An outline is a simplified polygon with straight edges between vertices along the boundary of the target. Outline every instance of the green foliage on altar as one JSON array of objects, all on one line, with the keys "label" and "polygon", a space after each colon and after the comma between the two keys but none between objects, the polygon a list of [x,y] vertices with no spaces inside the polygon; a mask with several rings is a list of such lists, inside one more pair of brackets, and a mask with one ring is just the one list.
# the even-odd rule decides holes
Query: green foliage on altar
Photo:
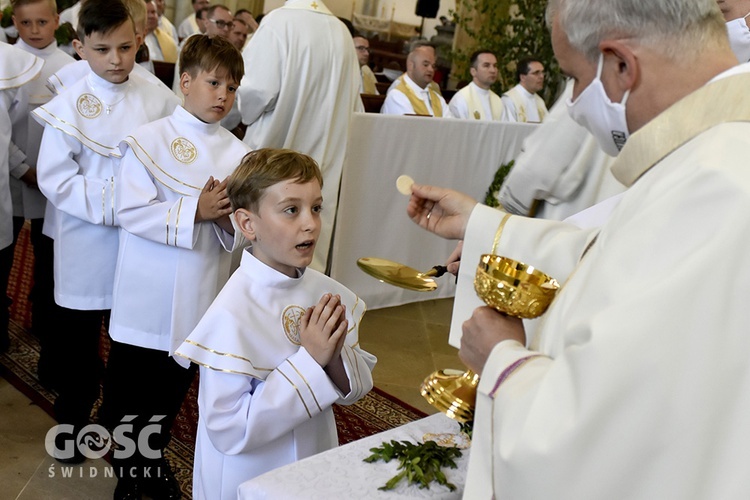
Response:
[{"label": "green foliage on altar", "polygon": [[541,96],[549,108],[563,89],[564,82],[552,50],[550,34],[545,22],[545,11],[547,2],[536,0],[457,0],[457,12],[453,12],[454,21],[473,41],[472,45],[453,52],[454,69],[460,80],[471,81],[468,62],[472,52],[478,48],[492,50],[498,58],[499,76],[493,90],[499,94],[511,88],[517,83],[515,73],[517,61],[531,55],[537,58],[544,64],[546,72],[545,83]]},{"label": "green foliage on altar", "polygon": [[492,182],[489,187],[485,195],[484,204],[490,207],[498,208],[499,204],[497,196],[504,180],[514,165],[514,160],[512,160],[500,166],[496,172]]}]

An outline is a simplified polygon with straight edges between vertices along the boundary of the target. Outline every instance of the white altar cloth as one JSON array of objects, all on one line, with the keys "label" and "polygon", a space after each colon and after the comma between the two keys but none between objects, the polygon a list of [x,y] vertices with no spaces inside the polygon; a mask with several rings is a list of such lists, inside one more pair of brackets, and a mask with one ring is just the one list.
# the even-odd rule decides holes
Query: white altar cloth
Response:
[{"label": "white altar cloth", "polygon": [[512,123],[355,113],[352,122],[342,178],[340,197],[331,255],[331,276],[358,294],[371,310],[413,302],[455,296],[455,278],[450,274],[437,279],[439,289],[434,292],[409,291],[379,282],[359,269],[355,262],[362,257],[376,257],[396,261],[422,271],[443,263],[455,247],[456,242],[444,240],[416,226],[406,215],[407,198],[396,190],[396,180],[400,174],[408,174],[418,183],[449,187],[466,193],[482,201],[498,167],[516,157],[521,150],[522,142],[538,125],[522,123]]},{"label": "white altar cloth", "polygon": [[393,429],[370,436],[271,471],[241,484],[238,491],[239,500],[282,499],[286,500],[377,499],[416,499],[420,498],[441,499],[460,499],[464,488],[469,454],[469,448],[463,450],[463,456],[456,461],[458,469],[443,469],[449,482],[458,488],[452,492],[444,486],[432,482],[429,489],[421,489],[416,485],[407,485],[404,479],[395,490],[383,491],[377,490],[398,473],[396,459],[388,463],[381,462],[367,463],[362,460],[371,455],[370,448],[378,447],[384,442],[408,440],[414,443],[422,442],[425,433],[460,433],[458,424],[441,413],[430,416]]}]

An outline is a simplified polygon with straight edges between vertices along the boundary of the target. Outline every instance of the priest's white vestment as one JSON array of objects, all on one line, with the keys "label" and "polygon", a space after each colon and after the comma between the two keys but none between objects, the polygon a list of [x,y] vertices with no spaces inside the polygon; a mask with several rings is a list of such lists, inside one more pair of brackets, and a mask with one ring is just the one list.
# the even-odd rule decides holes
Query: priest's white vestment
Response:
[{"label": "priest's white vestment", "polygon": [[119,142],[131,131],[141,125],[170,114],[178,103],[176,97],[168,89],[154,85],[132,73],[123,84],[112,84],[91,72],[48,103],[35,109],[32,114],[36,120],[45,125],[37,166],[38,185],[48,201],[44,233],[54,239],[54,265],[55,301],[64,308],[84,310],[102,310],[111,308],[113,279],[118,246],[118,223],[115,211],[115,176],[120,157]]},{"label": "priest's white vestment", "polygon": [[[312,269],[300,270],[299,277],[291,278],[271,268],[254,257],[249,249],[245,249],[239,267],[229,280],[196,328],[176,353],[200,365],[199,418],[195,456],[193,492],[195,499],[236,499],[238,486],[243,482],[268,471],[337,446],[337,431],[331,404],[351,405],[368,393],[373,385],[371,372],[377,359],[359,347],[358,330],[366,306],[356,295],[339,283]],[[340,294],[350,328],[341,355],[350,386],[349,394],[342,394],[323,369],[300,344],[299,322],[306,309],[315,305],[325,293]]]},{"label": "priest's white vestment", "polygon": [[[750,396],[750,316],[746,302],[750,273],[750,261],[746,254],[746,236],[750,230],[750,170],[747,159],[750,137],[749,65],[731,70],[672,106],[631,136],[612,167],[616,178],[629,187],[601,231],[584,230],[575,245],[554,245],[559,235],[576,233],[566,223],[511,217],[503,228],[497,253],[538,265],[565,284],[541,321],[535,346],[529,349],[512,340],[499,343],[492,351],[481,376],[465,499],[558,499],[746,499],[750,488],[747,466],[750,461]],[[503,213],[479,205],[472,215],[465,237],[489,250]],[[570,273],[570,255],[583,256]],[[554,270],[556,252],[565,262]]]},{"label": "priest's white vestment", "polygon": [[[12,115],[16,119],[22,106],[17,100],[18,89],[38,75],[43,68],[43,60],[6,43],[0,41],[0,58],[4,63],[0,67],[0,250],[7,247],[13,242],[12,217],[12,205],[9,186],[9,164],[12,124]],[[18,154],[18,148],[13,148],[14,153]]]},{"label": "priest's white vestment", "polygon": [[25,43],[22,39],[18,39],[15,46],[45,61],[39,76],[19,89],[19,102],[25,103],[25,108],[14,122],[12,135],[14,144],[24,153],[25,158],[19,162],[11,161],[10,170],[11,177],[10,182],[14,216],[35,219],[43,218],[45,213],[46,200],[37,187],[31,187],[19,179],[31,168],[35,168],[44,127],[30,117],[30,111],[52,99],[54,95],[46,85],[47,78],[64,66],[76,62],[73,58],[58,48],[57,43],[53,41],[50,45],[41,49],[35,48]]},{"label": "priest's white vestment", "polygon": [[121,229],[114,285],[114,297],[109,331],[112,338],[120,342],[173,353],[196,325],[230,275],[231,253],[236,239],[212,221],[194,222],[200,193],[210,176],[221,181],[231,174],[248,150],[247,146],[216,122],[211,125],[203,122],[179,105],[172,115],[142,126],[126,137],[120,146],[123,156],[117,177],[116,208]]},{"label": "priest's white vestment", "polygon": [[342,22],[329,11],[323,2],[315,0],[288,0],[284,6],[269,12],[244,49],[245,75],[238,90],[242,122],[248,125],[244,141],[253,149],[268,147],[292,149],[309,155],[319,164],[324,180],[322,191],[324,202],[321,232],[311,267],[320,271],[325,271],[337,206],[340,181],[352,112],[364,110],[359,92],[360,68],[350,33]]}]

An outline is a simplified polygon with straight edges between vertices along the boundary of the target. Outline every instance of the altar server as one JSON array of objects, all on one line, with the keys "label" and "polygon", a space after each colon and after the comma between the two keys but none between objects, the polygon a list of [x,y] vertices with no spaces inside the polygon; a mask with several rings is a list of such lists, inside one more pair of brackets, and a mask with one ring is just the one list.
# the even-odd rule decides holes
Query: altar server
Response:
[{"label": "altar server", "polygon": [[227,188],[236,225],[253,246],[243,252],[240,268],[234,273],[198,325],[176,353],[200,365],[199,420],[196,445],[193,494],[195,499],[236,499],[238,486],[244,481],[275,468],[337,446],[337,432],[331,404],[352,404],[370,392],[375,357],[359,348],[358,329],[366,305],[349,289],[309,267],[321,231],[321,174],[312,157],[288,150],[260,149],[248,155],[229,180]]},{"label": "altar server", "polygon": [[[750,145],[750,64],[739,65],[729,46],[724,21],[715,0],[552,0],[547,12],[554,51],[562,71],[576,81],[569,104],[572,116],[595,136],[605,152],[625,142],[611,169],[628,189],[602,228],[582,231],[563,223],[511,216],[502,230],[497,253],[538,266],[564,284],[540,324],[535,344],[527,346],[522,323],[486,307],[453,313],[471,318],[463,324],[460,358],[481,376],[465,498],[562,499],[744,499],[750,490],[746,464],[750,461],[750,426],[750,377],[747,294],[750,265],[746,250],[750,221],[750,170],[746,154]],[[474,266],[479,252],[488,252],[504,214],[443,189],[414,186],[408,214],[423,227],[464,241],[462,266]]]},{"label": "altar server", "polygon": [[338,194],[350,122],[353,111],[364,111],[359,92],[360,68],[349,30],[320,0],[288,0],[284,5],[265,16],[259,28],[247,44],[243,52],[246,73],[239,91],[242,122],[248,126],[243,140],[253,149],[264,147],[289,148],[312,156],[320,166],[325,182],[323,194],[328,203],[326,211],[322,214],[323,226],[312,265],[315,270],[325,271],[337,207]]},{"label": "altar server", "polygon": [[13,262],[13,233],[12,222],[13,208],[9,187],[8,164],[10,155],[14,152],[20,158],[24,154],[11,146],[12,115],[15,118],[23,106],[17,99],[18,89],[37,76],[41,71],[44,61],[34,55],[0,41],[0,353],[4,352],[9,346],[8,332],[10,299],[6,295],[8,281]]},{"label": "altar server", "polygon": [[[44,127],[31,118],[30,114],[36,107],[49,101],[54,95],[45,85],[46,79],[63,66],[74,62],[73,58],[58,48],[54,34],[59,24],[55,0],[14,0],[12,4],[14,24],[20,36],[15,46],[44,60],[44,65],[38,77],[21,87],[19,91],[19,100],[25,104],[25,109],[19,111],[19,116],[13,125],[13,142],[24,154],[15,161],[11,159],[10,171],[11,175],[10,183],[14,209],[14,246],[25,220],[30,220],[30,237],[33,248],[34,261],[33,272],[34,283],[30,297],[32,304],[32,326],[34,334],[39,337],[44,349],[48,334],[56,328],[54,317],[55,306],[54,301],[52,239],[42,234],[46,204],[46,200],[37,186],[36,166]],[[56,369],[51,366],[39,366],[38,376],[48,387],[54,383]]]},{"label": "altar server", "polygon": [[179,492],[179,488],[162,453],[170,439],[171,427],[195,374],[195,369],[182,368],[170,357],[196,325],[229,276],[235,237],[229,217],[231,211],[226,194],[226,179],[248,151],[247,146],[220,125],[220,120],[230,111],[244,68],[240,52],[224,38],[195,35],[188,39],[181,54],[181,86],[185,101],[172,115],[135,129],[120,145],[123,157],[117,177],[116,213],[121,225],[119,250],[115,276],[110,334],[113,340],[108,362],[101,415],[108,426],[115,427],[120,423],[133,425],[135,435],[158,420],[160,430],[151,432],[152,448],[160,453],[157,459],[138,449],[133,456],[115,460],[115,471],[119,477],[117,491],[121,494],[142,491],[147,494]]},{"label": "altar server", "polygon": [[[55,401],[55,415],[59,422],[73,425],[76,431],[88,424],[92,407],[99,394],[99,382],[102,369],[98,349],[102,326],[112,305],[112,291],[118,244],[118,222],[114,207],[117,161],[121,154],[117,145],[132,128],[167,115],[177,104],[177,98],[166,89],[153,85],[131,73],[137,48],[135,28],[127,9],[119,0],[85,0],[79,15],[79,39],[73,42],[77,52],[90,65],[90,72],[60,95],[33,111],[32,116],[45,126],[37,165],[38,185],[53,209],[46,213],[44,232],[54,239],[54,296],[59,308],[59,332],[49,337],[54,346],[48,352],[59,360],[64,360],[66,368],[57,379],[58,396]],[[56,458],[81,462],[84,458],[78,447],[68,446],[76,451],[74,455],[62,454]]]}]

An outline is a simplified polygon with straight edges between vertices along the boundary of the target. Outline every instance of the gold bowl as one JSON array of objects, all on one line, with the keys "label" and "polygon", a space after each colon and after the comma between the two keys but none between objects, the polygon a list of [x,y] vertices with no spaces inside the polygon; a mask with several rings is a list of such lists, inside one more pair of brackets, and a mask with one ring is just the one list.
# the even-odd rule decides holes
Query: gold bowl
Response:
[{"label": "gold bowl", "polygon": [[552,301],[559,287],[559,282],[534,267],[512,259],[493,254],[483,254],[480,259],[474,282],[474,288],[478,295],[486,304],[500,312],[519,318],[535,318],[544,313]]}]

